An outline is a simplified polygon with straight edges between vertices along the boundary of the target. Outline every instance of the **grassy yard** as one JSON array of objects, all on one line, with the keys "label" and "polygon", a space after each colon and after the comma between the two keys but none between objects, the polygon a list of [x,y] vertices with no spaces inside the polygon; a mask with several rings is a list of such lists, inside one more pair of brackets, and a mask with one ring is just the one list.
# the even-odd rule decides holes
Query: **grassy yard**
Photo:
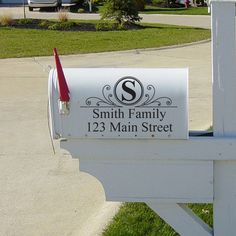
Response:
[{"label": "grassy yard", "polygon": [[210,38],[210,31],[205,29],[191,28],[176,26],[172,26],[157,24],[145,24],[146,28],[137,30],[117,31],[108,31],[106,32],[102,31],[86,32],[62,31],[46,30],[24,29],[19,29],[3,27],[0,28],[0,58],[26,57],[35,56],[41,56],[52,55],[52,49],[56,46],[61,54],[92,53],[97,52],[112,51],[134,49],[148,48],[182,44],[185,43],[197,41]]},{"label": "grassy yard", "polygon": [[[118,213],[114,218],[113,222],[103,231],[103,236],[180,236],[176,232],[159,217],[149,208],[145,204],[141,203],[125,203],[121,208]],[[212,215],[212,204],[190,204],[189,207],[199,216],[207,223],[212,226],[213,222]]]},{"label": "grassy yard", "polygon": [[152,6],[147,5],[145,8],[145,10],[139,13],[148,14],[168,14],[185,15],[209,15],[207,7],[198,7],[184,8],[163,8]]}]

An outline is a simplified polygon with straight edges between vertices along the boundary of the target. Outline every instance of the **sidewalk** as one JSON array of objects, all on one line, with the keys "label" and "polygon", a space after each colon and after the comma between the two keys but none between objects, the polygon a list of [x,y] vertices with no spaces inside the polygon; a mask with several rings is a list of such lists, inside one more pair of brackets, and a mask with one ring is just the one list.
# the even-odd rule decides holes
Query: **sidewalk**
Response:
[{"label": "sidewalk", "polygon": [[[1,110],[0,123],[0,137],[1,141],[0,158],[0,235],[35,236],[95,236],[100,234],[104,225],[114,214],[118,208],[119,204],[106,202],[102,186],[96,179],[85,173],[80,173],[78,160],[74,160],[67,154],[61,154],[56,142],[56,155],[53,154],[47,126],[47,79],[48,75],[46,71],[48,65],[54,66],[53,57],[6,59],[0,61],[0,106]],[[189,67],[190,73],[189,111],[190,115],[190,129],[207,129],[211,124],[211,81],[210,42],[181,48],[161,50],[135,50],[124,52],[105,53],[64,56],[60,58],[64,67]]]}]

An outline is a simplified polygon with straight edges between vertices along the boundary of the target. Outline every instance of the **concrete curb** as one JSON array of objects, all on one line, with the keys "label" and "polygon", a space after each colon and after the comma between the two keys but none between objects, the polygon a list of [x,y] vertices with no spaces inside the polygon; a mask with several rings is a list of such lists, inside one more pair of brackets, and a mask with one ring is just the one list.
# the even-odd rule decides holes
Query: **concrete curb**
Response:
[{"label": "concrete curb", "polygon": [[[208,40],[203,40],[194,42],[177,45],[166,46],[155,48],[148,48],[134,49],[118,51],[99,52],[93,53],[75,54],[65,55],[60,55],[60,57],[68,57],[70,56],[75,57],[79,55],[98,55],[98,54],[100,55],[107,54],[107,55],[115,53],[116,54],[121,54],[134,53],[138,54],[141,52],[158,51],[160,51],[172,49],[184,48],[197,45],[206,44],[212,41],[210,40],[212,39],[206,39]],[[40,57],[34,57],[35,59],[38,58],[51,57],[49,56],[44,56]]]},{"label": "concrete curb", "polygon": [[211,42],[211,39],[207,39],[205,40],[204,40],[188,43],[177,45],[166,46],[155,48],[149,48],[139,49],[135,49],[123,51],[119,51],[117,52],[121,52],[138,51],[145,51],[143,52],[149,51],[153,51],[164,50],[173,49],[187,47],[197,45],[203,44]]}]

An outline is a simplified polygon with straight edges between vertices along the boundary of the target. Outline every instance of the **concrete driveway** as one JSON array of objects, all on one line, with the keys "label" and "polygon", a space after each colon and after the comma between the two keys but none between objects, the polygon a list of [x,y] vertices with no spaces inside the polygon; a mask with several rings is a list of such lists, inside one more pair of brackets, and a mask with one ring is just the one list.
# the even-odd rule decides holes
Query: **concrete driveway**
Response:
[{"label": "concrete driveway", "polygon": [[5,236],[29,236],[36,235],[38,236],[97,235],[102,229],[107,220],[118,208],[117,204],[106,203],[102,187],[97,180],[85,173],[79,173],[79,165],[78,160],[72,160],[70,156],[61,154],[56,142],[55,144],[56,154],[54,155],[48,131],[47,120],[47,74],[35,58],[28,58],[26,59],[18,59],[0,60],[0,106],[1,110],[0,123],[0,223],[0,235]]},{"label": "concrete driveway", "polygon": [[[211,27],[210,16],[196,16],[192,15],[188,16],[180,15],[175,15],[155,14],[141,14],[139,15],[143,18],[142,22],[151,23],[161,23],[165,24],[182,25],[196,27],[206,28],[210,28]],[[32,12],[28,12],[28,8],[26,8],[26,15],[28,18],[49,19],[57,19],[58,17],[58,13],[56,12],[42,12],[37,10],[37,9]],[[18,18],[23,18],[23,7],[8,7],[2,6],[4,7],[0,7],[0,16],[5,14],[9,14],[13,17],[17,19]],[[69,18],[71,19],[92,20],[96,20],[100,19],[100,15],[98,14],[86,14],[68,13]]]},{"label": "concrete driveway", "polygon": [[[69,236],[95,236],[100,234],[104,225],[117,211],[119,204],[105,202],[103,188],[97,180],[85,173],[79,173],[79,161],[71,159],[70,155],[61,153],[58,147],[58,143],[54,143],[56,154],[54,155],[49,135],[47,123],[47,89],[48,65],[54,66],[54,62],[52,57],[8,59],[0,60],[0,107],[1,111],[0,122],[0,224],[0,236]],[[67,56],[62,56],[63,67],[190,67],[190,129],[207,129],[211,124],[211,78],[210,43],[202,44],[163,50],[135,50],[124,52],[90,54]]]}]

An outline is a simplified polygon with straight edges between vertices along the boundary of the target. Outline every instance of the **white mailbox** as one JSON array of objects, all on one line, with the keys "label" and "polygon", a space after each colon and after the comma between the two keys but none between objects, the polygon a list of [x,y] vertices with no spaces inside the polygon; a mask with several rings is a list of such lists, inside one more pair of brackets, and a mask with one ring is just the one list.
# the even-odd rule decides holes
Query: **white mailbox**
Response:
[{"label": "white mailbox", "polygon": [[53,137],[81,139],[97,138],[128,139],[138,138],[153,139],[188,139],[188,106],[187,102],[188,92],[188,73],[187,69],[128,69],[118,68],[114,69],[102,68],[81,68],[79,69],[64,69],[64,72],[69,91],[70,100],[69,100],[66,114],[60,115],[59,92],[58,85],[57,70],[51,70],[49,78],[50,100],[50,112],[53,122],[52,126]]},{"label": "white mailbox", "polygon": [[56,58],[57,69],[51,71],[49,77],[49,108],[51,133],[54,139],[60,139],[61,147],[69,151],[74,158],[80,158],[80,170],[93,174],[103,185],[107,200],[126,201],[163,200],[183,202],[212,202],[213,162],[193,161],[183,157],[179,158],[180,154],[186,152],[180,142],[189,140],[188,123],[188,69],[152,69],[96,68],[62,69],[57,53]]}]

